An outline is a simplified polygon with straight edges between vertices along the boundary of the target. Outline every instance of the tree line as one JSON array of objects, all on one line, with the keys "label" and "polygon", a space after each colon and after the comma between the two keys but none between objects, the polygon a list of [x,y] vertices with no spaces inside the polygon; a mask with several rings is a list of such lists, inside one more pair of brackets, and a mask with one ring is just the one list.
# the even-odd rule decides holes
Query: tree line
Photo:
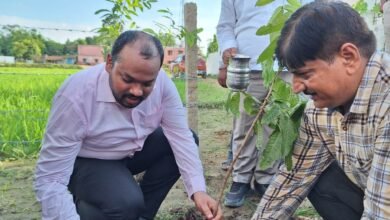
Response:
[{"label": "tree line", "polygon": [[64,43],[60,43],[50,39],[44,37],[35,29],[26,29],[16,25],[10,25],[6,26],[3,26],[0,32],[0,55],[7,56],[13,56],[18,59],[30,60],[36,57],[39,57],[43,55],[77,55],[77,45],[101,45],[102,42],[99,36],[87,37],[83,39],[78,39],[72,41],[68,40]]}]

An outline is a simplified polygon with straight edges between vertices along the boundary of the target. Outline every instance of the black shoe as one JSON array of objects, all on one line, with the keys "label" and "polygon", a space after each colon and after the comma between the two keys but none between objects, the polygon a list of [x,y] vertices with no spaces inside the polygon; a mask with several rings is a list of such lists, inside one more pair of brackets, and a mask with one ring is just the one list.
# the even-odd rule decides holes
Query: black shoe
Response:
[{"label": "black shoe", "polygon": [[254,189],[257,194],[261,197],[263,196],[265,192],[269,185],[270,184],[260,184],[255,181],[254,182]]},{"label": "black shoe", "polygon": [[242,206],[245,200],[245,198],[247,194],[250,190],[250,185],[249,183],[245,183],[233,182],[231,186],[230,191],[226,194],[224,202],[224,205],[227,207],[231,207],[233,208]]}]

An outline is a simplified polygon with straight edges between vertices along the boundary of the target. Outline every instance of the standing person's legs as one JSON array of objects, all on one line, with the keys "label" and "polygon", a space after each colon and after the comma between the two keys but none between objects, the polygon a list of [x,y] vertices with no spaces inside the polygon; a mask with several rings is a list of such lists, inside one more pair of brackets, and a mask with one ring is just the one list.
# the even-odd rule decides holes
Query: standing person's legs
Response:
[{"label": "standing person's legs", "polygon": [[385,51],[388,53],[390,53],[390,1],[388,1],[384,4],[383,9],[383,18],[384,28],[385,46]]},{"label": "standing person's legs", "polygon": [[[258,162],[258,151],[256,146],[257,136],[252,131],[245,145],[241,151],[234,166],[233,173],[233,182],[230,191],[226,196],[225,205],[233,207],[237,207],[242,205],[246,194],[249,191],[251,179],[253,178],[255,169],[257,170],[255,176],[258,182],[264,185],[270,182],[277,170],[277,166],[271,168],[266,170],[262,170],[256,169]],[[233,153],[234,157],[238,154],[238,150],[244,140],[246,135],[256,116],[254,115],[248,115],[243,108],[244,97],[241,97],[240,102],[240,115],[235,120],[233,130]],[[260,72],[251,75],[250,83],[248,87],[247,92],[259,100],[263,100],[268,92],[263,85],[263,81],[260,77]],[[264,138],[268,138],[265,135]]]},{"label": "standing person's legs", "polygon": [[313,187],[308,196],[309,199],[319,214],[326,220],[357,220],[361,218],[364,209],[363,204],[364,192],[351,181],[345,174],[336,161],[335,161],[322,173]]},{"label": "standing person's legs", "polygon": [[228,151],[226,160],[222,162],[221,167],[222,170],[227,171],[231,165],[231,164],[233,160],[232,142],[233,138],[233,134],[229,135],[231,136],[230,141],[227,147],[228,147]]},{"label": "standing person's legs", "polygon": [[[146,219],[153,219],[160,205],[170,189],[180,176],[171,148],[160,127],[146,139],[146,140],[142,151],[135,153],[134,157],[116,161],[81,158],[77,158],[69,187],[76,200],[77,208],[82,220],[94,219],[98,220],[103,219],[137,219],[141,216]],[[140,185],[134,180],[133,175],[141,172],[146,170],[144,177]]]},{"label": "standing person's legs", "polygon": [[[258,158],[258,151],[256,147],[257,136],[252,131],[236,162],[234,166],[233,175],[233,182],[250,183],[253,176],[253,173],[257,164]],[[233,152],[234,156],[236,156],[238,149],[243,142],[245,137],[249,130],[256,116],[247,114],[243,106],[244,98],[245,97],[241,97],[240,102],[240,114],[234,122],[233,135]],[[263,81],[260,77],[260,72],[255,74],[251,74],[251,77],[249,85],[246,92],[255,97],[259,100],[263,100],[267,93],[267,91],[263,85]]]}]

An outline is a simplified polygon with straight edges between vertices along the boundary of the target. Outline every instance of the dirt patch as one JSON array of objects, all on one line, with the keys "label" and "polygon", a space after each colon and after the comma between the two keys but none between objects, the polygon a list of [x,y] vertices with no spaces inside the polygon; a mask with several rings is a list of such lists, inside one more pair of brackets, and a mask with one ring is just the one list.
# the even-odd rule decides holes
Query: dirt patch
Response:
[{"label": "dirt patch", "polygon": [[[32,188],[33,174],[35,164],[35,160],[20,160],[11,162],[0,162],[0,220],[26,220],[41,219],[40,214],[40,207],[35,199],[35,195]],[[217,198],[220,192],[226,172],[220,169],[220,165],[226,158],[227,150],[227,146],[230,139],[230,134],[232,126],[232,116],[228,114],[222,109],[199,109],[199,128],[198,135],[200,139],[200,150],[209,194]],[[186,195],[182,181],[180,179],[172,189],[163,203],[156,218],[158,220],[194,220],[203,219],[199,213],[194,208],[193,202]],[[247,199],[242,207],[234,209],[223,207],[224,216],[226,220],[243,220],[250,219],[255,210],[260,199],[257,195],[253,193]],[[301,219],[315,219],[315,212],[308,202],[301,206],[297,213]]]}]

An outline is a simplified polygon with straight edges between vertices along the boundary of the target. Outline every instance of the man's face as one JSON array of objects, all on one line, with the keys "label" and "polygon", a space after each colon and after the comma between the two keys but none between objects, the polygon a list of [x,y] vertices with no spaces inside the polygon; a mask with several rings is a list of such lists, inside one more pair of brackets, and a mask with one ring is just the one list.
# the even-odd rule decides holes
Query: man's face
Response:
[{"label": "man's face", "polygon": [[136,42],[133,44],[124,46],[124,47],[119,54],[119,57],[114,64],[111,55],[107,56],[106,70],[109,74],[109,81],[112,92],[117,102],[125,108],[133,108],[139,105],[143,100],[147,98],[152,91],[160,68],[160,56],[153,57],[147,60],[139,54],[140,49]]},{"label": "man's face", "polygon": [[340,57],[337,55],[332,63],[323,60],[317,59],[313,61],[307,61],[304,66],[296,70],[292,71],[294,73],[293,80],[293,89],[295,93],[303,92],[307,95],[309,95],[314,102],[315,107],[320,108],[326,108],[324,107],[333,108],[343,106],[349,106],[352,102],[355,96],[360,80],[356,79],[356,75],[348,73],[344,58]]}]

